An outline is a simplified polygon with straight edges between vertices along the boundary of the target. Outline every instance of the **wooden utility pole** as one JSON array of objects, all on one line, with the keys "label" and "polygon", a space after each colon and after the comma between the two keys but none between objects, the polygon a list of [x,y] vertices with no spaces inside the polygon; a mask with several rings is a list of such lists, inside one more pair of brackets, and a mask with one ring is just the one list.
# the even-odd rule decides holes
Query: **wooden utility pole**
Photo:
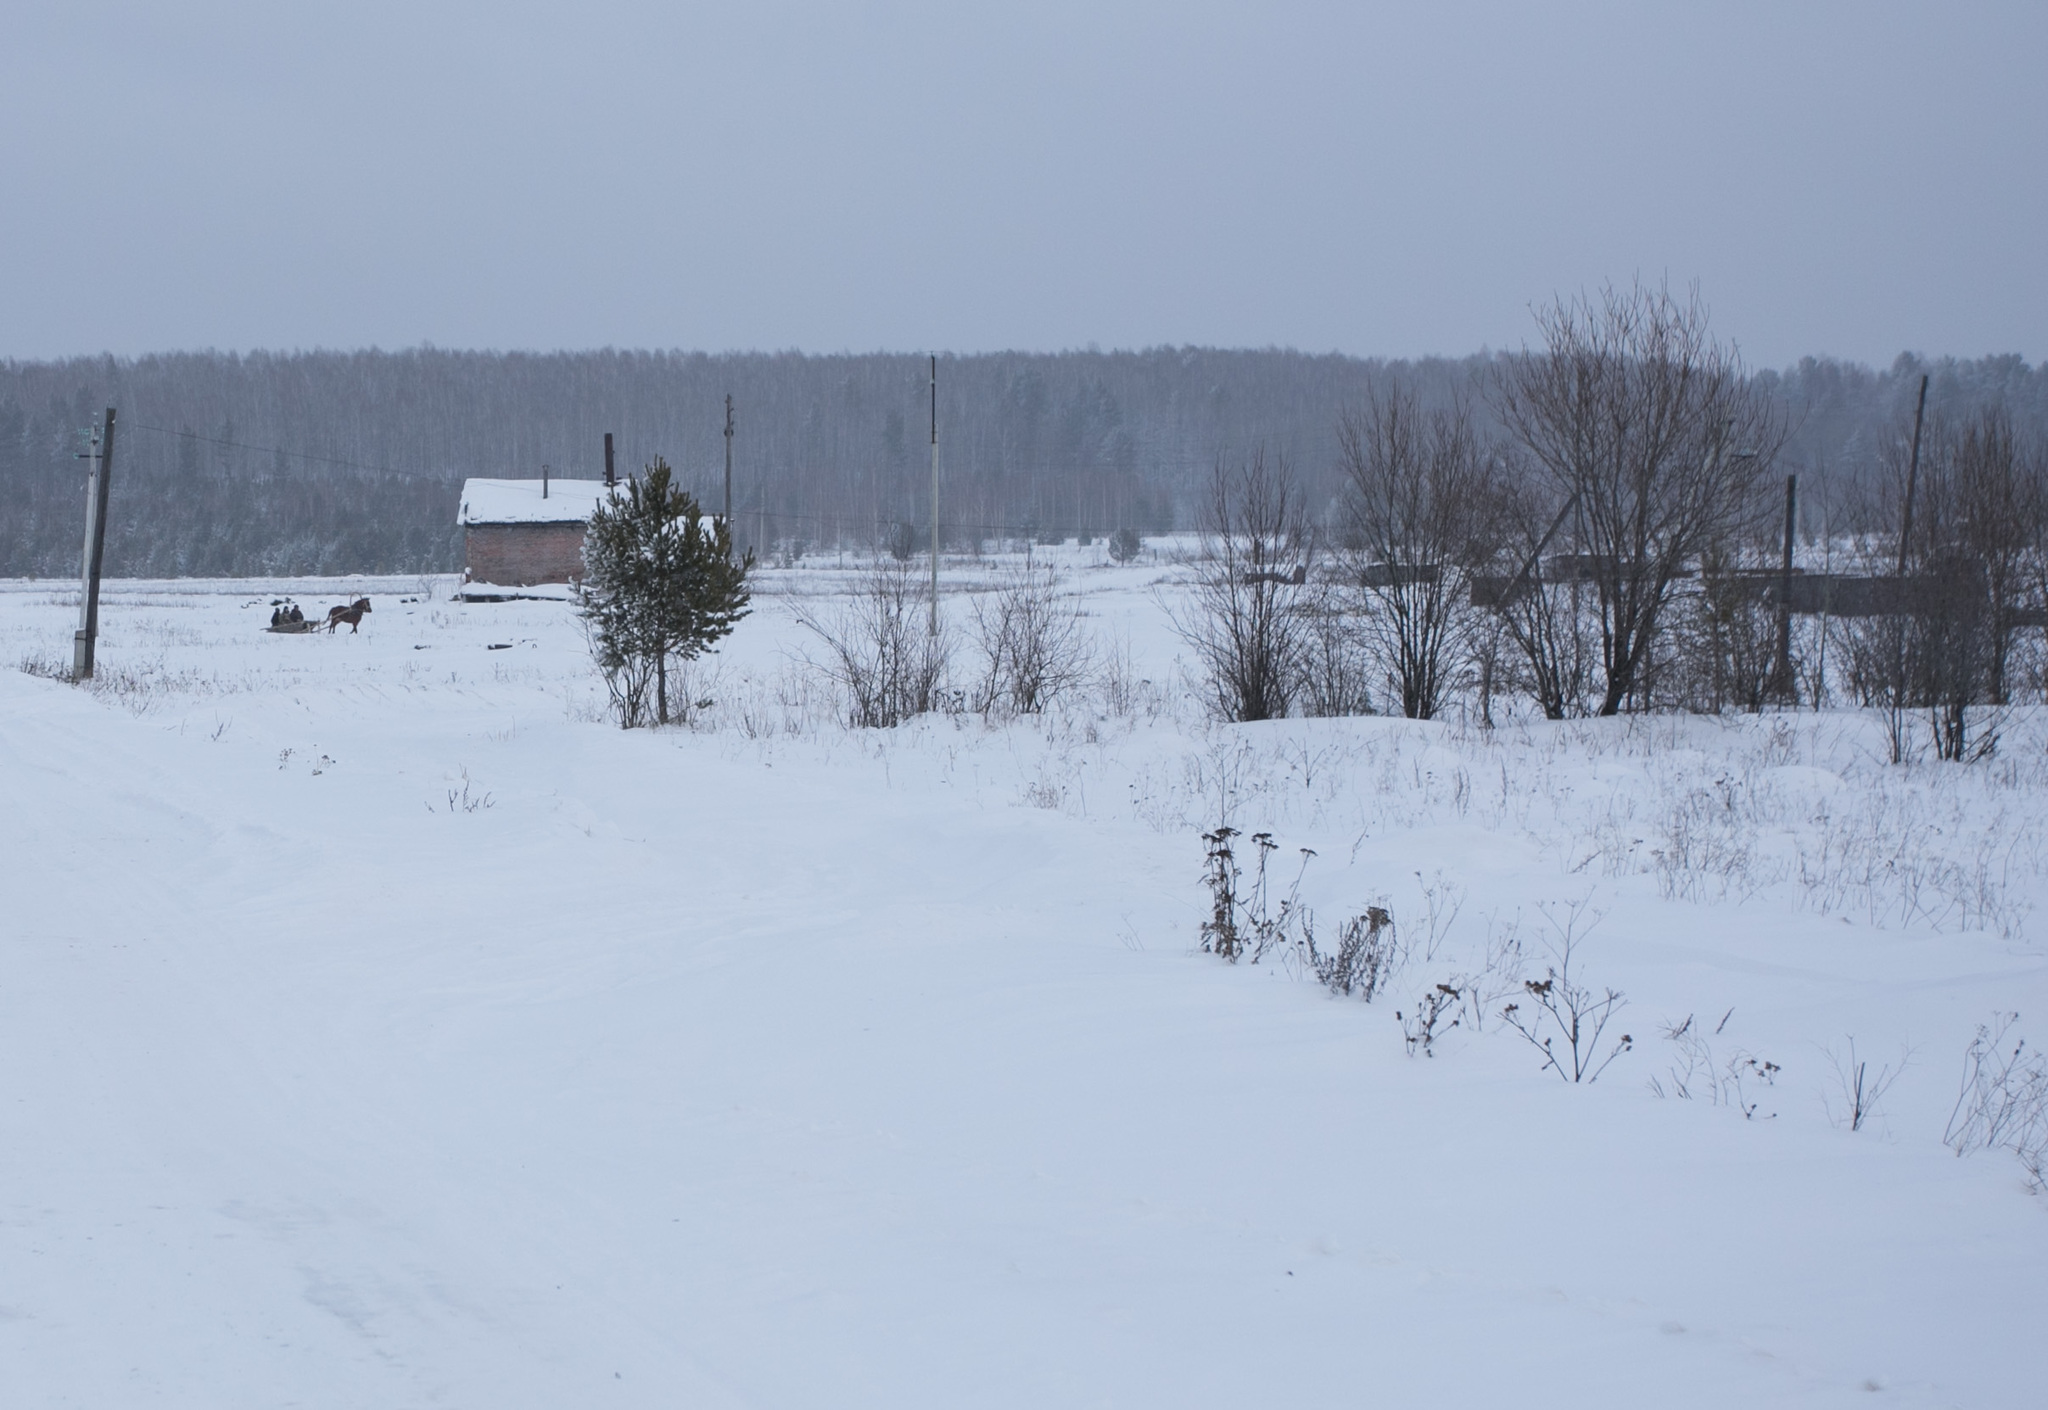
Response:
[{"label": "wooden utility pole", "polygon": [[614,456],[614,444],[613,433],[607,431],[604,436],[604,453],[605,483],[608,489],[615,487]]},{"label": "wooden utility pole", "polygon": [[94,673],[99,597],[103,563],[108,485],[111,467],[116,413],[110,406],[105,412],[103,427],[94,434],[88,457],[87,517],[82,564],[82,595],[79,627],[74,636],[73,680],[89,679]]},{"label": "wooden utility pole", "polygon": [[1921,449],[1925,407],[1929,383],[1929,375],[1923,374],[1920,383],[1909,462],[1909,472],[1903,511],[1901,536],[1899,543],[1897,571],[1902,578],[1907,570],[1910,539],[1912,530],[1914,505],[1917,486],[1917,472]]},{"label": "wooden utility pole", "polygon": [[724,521],[730,531],[732,510],[734,419],[732,395],[728,393],[725,397],[725,421],[723,434],[725,443],[725,464],[723,510]]},{"label": "wooden utility pole", "polygon": [[930,594],[929,636],[936,638],[939,632],[939,509],[940,465],[936,421],[936,356],[932,355],[930,361],[930,428],[932,473],[930,527]]},{"label": "wooden utility pole", "polygon": [[1775,671],[1777,692],[1783,698],[1791,700],[1794,694],[1790,655],[1796,512],[1796,475],[1787,475],[1781,581],[1778,606],[1776,667]]}]

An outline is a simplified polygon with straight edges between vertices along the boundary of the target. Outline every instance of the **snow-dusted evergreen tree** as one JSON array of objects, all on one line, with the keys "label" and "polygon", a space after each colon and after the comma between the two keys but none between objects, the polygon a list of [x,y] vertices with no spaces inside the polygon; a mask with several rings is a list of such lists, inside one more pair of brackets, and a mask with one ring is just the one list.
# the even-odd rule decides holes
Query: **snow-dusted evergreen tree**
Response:
[{"label": "snow-dusted evergreen tree", "polygon": [[669,722],[668,665],[697,657],[729,633],[747,612],[752,554],[734,556],[729,526],[721,520],[706,520],[695,498],[673,484],[671,467],[659,457],[643,473],[599,505],[588,525],[583,552],[585,569],[580,606],[595,659],[607,682],[623,728],[648,723],[648,694],[654,692],[654,723]]}]

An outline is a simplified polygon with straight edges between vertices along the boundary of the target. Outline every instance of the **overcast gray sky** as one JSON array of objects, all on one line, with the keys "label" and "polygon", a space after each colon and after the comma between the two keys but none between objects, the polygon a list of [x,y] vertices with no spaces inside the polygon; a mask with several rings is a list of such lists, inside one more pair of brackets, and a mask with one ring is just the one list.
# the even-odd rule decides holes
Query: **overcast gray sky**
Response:
[{"label": "overcast gray sky", "polygon": [[1820,352],[1885,363],[1899,352],[2048,354],[2048,3],[1274,3],[790,4],[114,4],[0,1],[0,357],[198,348],[405,346],[977,351],[1192,343],[1411,356],[1522,344],[1532,303],[1611,279],[1698,281],[1722,333],[1762,365]]}]

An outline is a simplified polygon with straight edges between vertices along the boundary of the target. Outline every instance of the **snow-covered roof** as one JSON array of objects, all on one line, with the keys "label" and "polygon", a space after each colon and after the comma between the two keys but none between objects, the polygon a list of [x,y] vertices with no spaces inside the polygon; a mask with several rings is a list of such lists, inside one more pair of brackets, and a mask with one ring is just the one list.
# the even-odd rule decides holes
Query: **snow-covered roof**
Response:
[{"label": "snow-covered roof", "polygon": [[464,481],[457,524],[584,522],[608,492],[602,480],[568,480],[550,477],[547,483],[547,498],[543,498],[542,479],[496,479],[474,478]]}]

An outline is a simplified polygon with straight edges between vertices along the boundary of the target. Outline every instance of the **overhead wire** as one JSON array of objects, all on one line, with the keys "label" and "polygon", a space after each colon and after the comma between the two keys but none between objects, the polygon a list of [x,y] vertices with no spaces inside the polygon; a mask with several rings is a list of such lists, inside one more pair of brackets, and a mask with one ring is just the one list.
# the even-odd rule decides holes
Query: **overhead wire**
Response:
[{"label": "overhead wire", "polygon": [[[452,485],[464,477],[417,471],[234,441],[132,421],[127,426],[183,440],[359,470]],[[768,519],[830,525],[840,534],[849,526],[869,526],[875,521],[862,515],[818,515],[756,507],[734,510],[735,519],[764,514]],[[941,528],[972,530],[1005,537],[1023,537],[1035,531],[1036,526],[1021,524],[995,524],[941,520]],[[912,522],[901,516],[889,516],[880,522],[891,525]]]},{"label": "overhead wire", "polygon": [[409,478],[447,482],[454,477],[386,466],[380,466],[338,458],[293,451],[277,447],[258,446],[214,437],[204,436],[188,430],[173,430],[144,423],[124,423],[137,429],[154,432],[178,439],[243,450]]}]

